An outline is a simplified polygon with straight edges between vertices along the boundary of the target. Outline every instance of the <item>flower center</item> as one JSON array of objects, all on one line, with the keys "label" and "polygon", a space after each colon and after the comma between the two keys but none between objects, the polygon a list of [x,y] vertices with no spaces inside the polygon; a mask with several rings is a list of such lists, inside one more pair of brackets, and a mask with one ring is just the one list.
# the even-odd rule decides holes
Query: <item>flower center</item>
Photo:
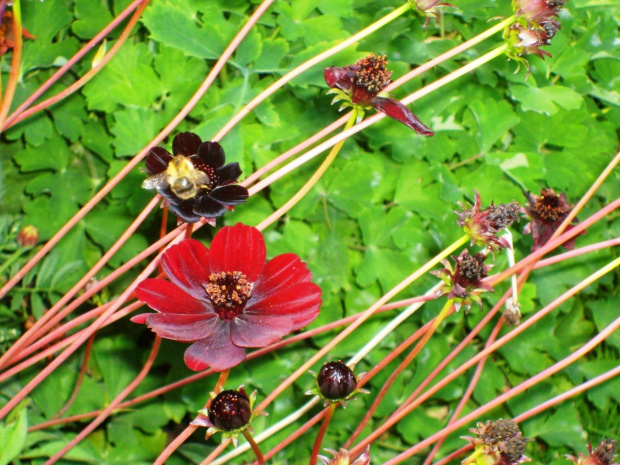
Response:
[{"label": "flower center", "polygon": [[488,275],[484,265],[486,257],[484,254],[478,253],[474,255],[467,255],[460,261],[459,272],[460,277],[472,285],[480,281]]},{"label": "flower center", "polygon": [[229,320],[240,314],[251,294],[252,289],[252,285],[243,273],[235,271],[233,272],[226,272],[212,273],[209,278],[209,283],[205,284],[204,287],[208,297],[213,304],[216,312],[223,320]]},{"label": "flower center", "polygon": [[519,220],[518,211],[519,213],[519,205],[514,201],[508,204],[500,204],[497,206],[493,206],[489,207],[489,212],[488,219],[490,226],[499,231],[511,226],[514,222]]},{"label": "flower center", "polygon": [[359,68],[356,74],[356,85],[366,88],[368,92],[377,94],[379,92],[390,83],[390,78],[391,72],[388,72],[384,67],[388,64],[385,56],[370,54],[369,56],[359,60],[355,63],[355,67]]},{"label": "flower center", "polygon": [[557,194],[550,189],[544,189],[534,204],[533,209],[537,216],[542,220],[548,222],[554,222],[568,213],[569,209],[563,199]]}]

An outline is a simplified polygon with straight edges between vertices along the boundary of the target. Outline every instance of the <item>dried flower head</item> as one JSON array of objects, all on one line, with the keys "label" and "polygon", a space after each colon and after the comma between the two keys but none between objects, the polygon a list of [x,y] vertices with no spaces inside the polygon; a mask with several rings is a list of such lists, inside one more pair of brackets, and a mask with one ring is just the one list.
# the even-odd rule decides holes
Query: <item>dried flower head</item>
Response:
[{"label": "dried flower head", "polygon": [[38,243],[39,235],[39,230],[35,227],[31,225],[27,225],[22,228],[19,232],[16,239],[17,243],[22,247],[27,248],[34,247]]},{"label": "dried flower head", "polygon": [[265,263],[266,249],[261,232],[252,227],[238,224],[232,227],[224,227],[214,237],[209,250],[195,239],[185,240],[167,249],[162,256],[162,266],[170,281],[162,279],[148,279],[141,282],[136,289],[136,297],[158,312],[138,315],[132,318],[133,322],[147,325],[162,338],[194,343],[185,351],[185,363],[190,369],[198,371],[211,367],[216,370],[229,369],[245,360],[245,348],[266,346],[281,339],[284,335],[308,325],[318,315],[321,302],[321,289],[311,281],[311,273],[303,262],[295,254],[282,254]]},{"label": "dried flower head", "polygon": [[[532,234],[534,241],[532,251],[536,251],[546,244],[568,215],[573,210],[573,205],[569,204],[564,193],[556,194],[553,189],[542,189],[540,196],[528,193],[529,204],[526,204],[523,211],[531,218],[531,222],[526,225],[524,229],[525,234]],[[575,237],[563,243],[563,247],[570,250],[574,247],[575,241]],[[565,232],[575,227],[571,224],[566,227]],[[573,220],[573,224],[577,224],[578,220]]]},{"label": "dried flower head", "polygon": [[235,184],[242,173],[238,163],[225,164],[225,152],[218,142],[202,142],[199,136],[190,132],[176,134],[173,141],[172,154],[160,146],[151,148],[145,162],[149,176],[141,186],[146,189],[156,189],[167,201],[171,209],[180,219],[189,223],[195,223],[203,217],[209,219],[211,224],[215,224],[215,218],[247,200],[248,192],[246,188]]},{"label": "dried flower head", "polygon": [[[15,21],[13,12],[9,11],[4,11],[0,18],[0,56],[6,53],[10,49],[15,47]],[[22,36],[26,39],[36,39],[36,37],[31,34],[24,28],[22,28]]]},{"label": "dried flower head", "polygon": [[431,273],[441,278],[445,285],[439,290],[440,295],[447,294],[449,299],[454,299],[454,304],[457,311],[463,306],[468,311],[474,302],[482,308],[482,302],[479,294],[486,291],[493,292],[493,288],[483,280],[485,279],[493,265],[484,265],[487,255],[483,253],[477,253],[472,256],[466,248],[458,257],[451,256],[455,263],[454,268],[448,260],[441,260],[445,268]]},{"label": "dried flower head", "polygon": [[512,465],[524,462],[530,461],[530,459],[524,455],[528,440],[523,438],[518,426],[513,420],[501,419],[495,422],[491,421],[477,423],[477,428],[471,428],[470,431],[478,436],[476,437],[463,437],[475,446],[474,452],[467,459],[463,461],[463,465],[477,464],[478,465]]},{"label": "dried flower head", "polygon": [[478,192],[474,190],[475,200],[474,205],[469,204],[470,208],[466,209],[464,205],[459,202],[463,212],[454,211],[458,216],[457,225],[464,228],[464,230],[471,238],[471,245],[475,244],[485,246],[492,252],[501,248],[510,247],[510,243],[504,238],[496,237],[500,232],[506,228],[510,227],[515,221],[520,221],[519,214],[520,208],[517,202],[513,201],[507,204],[500,204],[496,206],[492,203],[489,207],[481,211],[481,200]]},{"label": "dried flower head", "polygon": [[580,452],[577,457],[570,455],[566,455],[566,458],[573,461],[577,465],[620,465],[620,464],[614,462],[616,455],[618,443],[615,439],[603,439],[598,445],[594,452],[590,444],[587,445],[589,453],[587,457],[582,453]]},{"label": "dried flower head", "polygon": [[328,92],[337,94],[331,103],[342,102],[340,109],[348,107],[353,107],[357,109],[360,119],[366,110],[373,108],[406,125],[420,134],[430,136],[434,134],[432,130],[426,126],[403,104],[399,101],[385,96],[381,93],[390,83],[391,72],[386,69],[387,61],[385,56],[371,54],[359,60],[353,65],[342,67],[329,67],[324,69],[324,75],[327,85],[332,89]]},{"label": "dried flower head", "polygon": [[349,452],[345,449],[341,449],[337,451],[329,449],[324,449],[328,452],[333,455],[333,458],[329,458],[324,456],[319,456],[324,465],[370,465],[370,453],[369,455],[370,446],[367,446],[364,451],[356,460],[352,462]]}]

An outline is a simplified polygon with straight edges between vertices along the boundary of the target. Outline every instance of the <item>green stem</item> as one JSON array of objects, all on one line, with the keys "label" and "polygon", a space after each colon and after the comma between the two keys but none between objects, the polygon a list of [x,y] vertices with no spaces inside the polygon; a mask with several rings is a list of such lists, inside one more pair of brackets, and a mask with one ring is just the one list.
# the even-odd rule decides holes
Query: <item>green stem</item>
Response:
[{"label": "green stem", "polygon": [[5,271],[8,268],[19,259],[19,257],[28,249],[22,248],[20,248],[14,252],[7,260],[7,261],[0,266],[0,275],[2,275]]},{"label": "green stem", "polygon": [[[299,202],[315,185],[332,163],[338,154],[346,140],[342,140],[332,147],[331,151],[317,170],[298,192],[282,206],[256,227],[262,231],[279,219]],[[355,107],[350,115],[349,119],[343,129],[345,131],[352,127],[356,120],[358,115],[358,111]]]},{"label": "green stem", "polygon": [[248,429],[244,429],[246,430],[243,430],[243,434],[246,439],[250,445],[256,456],[258,464],[261,465],[265,465],[265,459],[258,445],[251,434]]}]

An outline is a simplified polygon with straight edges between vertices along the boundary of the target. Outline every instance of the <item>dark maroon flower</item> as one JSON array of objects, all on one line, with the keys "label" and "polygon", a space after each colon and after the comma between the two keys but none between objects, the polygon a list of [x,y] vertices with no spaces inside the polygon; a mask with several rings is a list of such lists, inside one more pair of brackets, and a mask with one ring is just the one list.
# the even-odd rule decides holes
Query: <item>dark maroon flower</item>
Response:
[{"label": "dark maroon flower", "polygon": [[162,147],[152,147],[145,161],[149,177],[143,182],[142,187],[148,189],[156,189],[169,203],[171,211],[184,221],[195,224],[202,217],[211,219],[220,216],[228,210],[232,210],[235,205],[245,202],[248,197],[247,188],[235,184],[241,174],[238,162],[225,164],[225,152],[218,142],[202,142],[199,136],[189,131],[175,135],[172,155]]},{"label": "dark maroon flower", "polygon": [[[463,465],[471,465],[479,463],[484,463],[488,465],[515,465],[522,462],[530,461],[530,459],[524,455],[528,440],[524,438],[517,424],[512,420],[501,419],[497,421],[478,422],[477,428],[471,428],[470,431],[476,434],[477,438],[469,437],[462,437],[475,445],[475,451],[470,457],[462,462]],[[484,459],[480,462],[480,455],[484,455]]]},{"label": "dark maroon flower", "polygon": [[398,100],[381,95],[382,90],[390,84],[390,77],[392,73],[386,69],[387,61],[385,56],[371,54],[366,57],[357,61],[354,65],[342,67],[329,67],[324,69],[324,76],[327,84],[333,90],[329,91],[337,94],[332,103],[343,101],[342,107],[352,106],[357,108],[362,112],[368,109],[373,108],[402,123],[422,135],[430,136],[434,134],[432,130],[423,124],[408,108]]},{"label": "dark maroon flower", "polygon": [[211,423],[216,427],[224,431],[230,431],[242,428],[247,425],[250,420],[252,412],[250,404],[250,400],[242,388],[240,391],[234,390],[226,390],[219,393],[212,401],[208,411],[208,417]]},{"label": "dark maroon flower", "polygon": [[582,453],[580,452],[577,457],[570,455],[566,455],[567,459],[574,461],[576,465],[620,465],[620,464],[614,462],[616,455],[618,442],[613,439],[605,439],[600,442],[595,450],[592,450],[592,446],[588,444],[589,455],[587,457]]},{"label": "dark maroon flower", "polygon": [[[532,234],[534,241],[532,251],[536,251],[546,244],[571,211],[574,206],[567,202],[565,193],[556,194],[553,189],[546,188],[541,191],[541,195],[537,196],[530,193],[527,195],[530,203],[525,206],[524,212],[531,218],[531,222],[526,225],[524,229],[525,234]],[[569,249],[574,248],[575,242],[575,237],[562,244],[564,248]],[[569,224],[564,231],[568,231],[575,226]],[[573,220],[574,225],[579,221]]]},{"label": "dark maroon flower", "polygon": [[467,210],[463,204],[459,202],[463,212],[454,211],[458,216],[457,225],[464,228],[465,232],[471,237],[471,245],[477,244],[486,246],[489,250],[494,251],[501,248],[510,247],[509,242],[504,238],[497,237],[498,233],[510,226],[516,221],[520,221],[519,214],[520,208],[518,204],[514,201],[508,204],[500,204],[496,206],[492,203],[489,207],[481,211],[481,200],[478,192],[474,190],[475,200],[475,204]]},{"label": "dark maroon flower", "polygon": [[311,273],[303,262],[294,254],[282,254],[265,263],[266,250],[262,235],[256,228],[238,224],[232,227],[224,227],[215,235],[209,250],[197,240],[188,239],[170,247],[162,256],[162,266],[170,281],[159,279],[148,279],[140,283],[136,290],[137,297],[159,313],[137,315],[131,319],[137,323],[146,324],[162,338],[194,343],[185,351],[185,363],[192,370],[202,370],[210,366],[217,371],[230,368],[245,360],[245,348],[266,346],[281,339],[285,335],[306,326],[317,317],[321,303],[321,289],[311,281]]},{"label": "dark maroon flower", "polygon": [[441,294],[448,294],[448,298],[454,299],[457,311],[462,306],[468,310],[473,302],[478,304],[482,309],[482,303],[479,293],[489,291],[493,292],[493,288],[483,280],[488,276],[488,271],[493,265],[484,265],[487,255],[483,253],[477,253],[472,256],[466,248],[458,257],[451,256],[455,263],[454,268],[448,260],[442,260],[442,264],[446,267],[443,270],[430,272],[443,280],[444,285],[439,292]]},{"label": "dark maroon flower", "polygon": [[318,389],[323,397],[330,400],[340,400],[347,399],[356,390],[358,381],[353,372],[347,365],[339,361],[325,363],[317,375],[316,381]]}]

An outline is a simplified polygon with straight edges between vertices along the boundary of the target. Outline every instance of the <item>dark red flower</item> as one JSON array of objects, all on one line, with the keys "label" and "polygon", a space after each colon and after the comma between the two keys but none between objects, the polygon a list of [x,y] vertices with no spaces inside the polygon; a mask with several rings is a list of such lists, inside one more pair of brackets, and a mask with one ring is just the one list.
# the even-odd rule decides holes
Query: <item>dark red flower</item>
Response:
[{"label": "dark red flower", "polygon": [[318,389],[323,397],[330,400],[340,400],[347,399],[356,390],[358,381],[353,372],[347,365],[339,361],[325,363],[317,375],[316,381]]},{"label": "dark red flower", "polygon": [[468,310],[475,301],[482,309],[482,302],[479,294],[486,291],[493,292],[493,288],[484,281],[492,265],[484,265],[487,255],[480,253],[471,256],[469,252],[466,248],[458,257],[451,256],[455,263],[454,268],[448,260],[442,260],[442,264],[446,267],[444,269],[430,272],[443,280],[444,284],[439,291],[440,294],[448,294],[448,298],[454,299],[457,311],[462,306]]},{"label": "dark red flower", "polygon": [[321,289],[311,281],[311,273],[303,262],[295,254],[282,254],[265,263],[266,249],[262,235],[256,228],[238,224],[232,227],[224,227],[215,235],[209,250],[197,240],[188,239],[170,247],[162,256],[162,266],[170,281],[159,279],[148,279],[140,283],[136,290],[137,297],[159,313],[137,315],[131,319],[137,323],[146,324],[162,338],[194,343],[185,351],[185,363],[192,370],[202,370],[210,366],[216,370],[225,370],[245,360],[245,348],[266,346],[281,339],[285,335],[306,326],[317,317],[321,303]]},{"label": "dark red flower", "polygon": [[247,188],[235,184],[241,174],[238,162],[225,164],[225,152],[218,142],[202,142],[199,136],[190,132],[176,134],[173,143],[173,155],[161,147],[152,147],[145,161],[147,171],[150,176],[143,182],[142,187],[148,189],[157,189],[170,205],[170,210],[183,220],[190,223],[197,222],[201,217],[212,218],[220,216],[228,210],[232,210],[235,205],[245,202],[248,197]]},{"label": "dark red flower", "polygon": [[[524,229],[525,234],[532,234],[534,241],[532,251],[536,251],[546,244],[571,211],[574,206],[567,202],[565,193],[556,194],[553,189],[546,188],[541,190],[541,195],[537,196],[530,193],[527,195],[530,203],[525,206],[524,212],[531,218],[531,222],[526,225]],[[564,248],[569,249],[574,248],[575,242],[575,237],[562,244]],[[569,224],[565,230],[568,231],[575,226]],[[577,224],[577,219],[572,222]]]},{"label": "dark red flower", "polygon": [[390,77],[392,73],[386,69],[387,61],[385,56],[371,54],[366,57],[357,61],[354,65],[342,67],[329,67],[324,69],[324,75],[326,82],[333,92],[338,94],[332,102],[343,101],[342,107],[350,106],[356,107],[363,111],[368,109],[373,108],[406,125],[420,134],[430,136],[434,134],[432,130],[423,124],[408,108],[398,100],[381,95],[382,90],[390,84]]},{"label": "dark red flower", "polygon": [[601,441],[595,450],[593,452],[591,444],[588,444],[589,455],[587,457],[582,453],[580,452],[577,457],[570,455],[566,455],[567,459],[574,461],[576,465],[620,465],[617,463],[613,463],[616,456],[618,442],[613,439],[606,439]]},{"label": "dark red flower", "polygon": [[208,410],[208,417],[211,423],[216,427],[224,431],[232,431],[246,426],[249,422],[251,417],[252,411],[249,398],[243,389],[239,390],[226,390],[219,393],[212,401]]},{"label": "dark red flower", "polygon": [[497,237],[498,233],[511,226],[515,221],[519,221],[519,205],[514,201],[508,204],[500,204],[496,206],[492,203],[487,209],[481,210],[481,200],[478,192],[474,190],[475,200],[475,204],[467,210],[463,204],[459,202],[463,212],[454,211],[458,216],[457,225],[464,228],[465,232],[471,237],[471,245],[477,244],[486,246],[491,251],[510,246],[509,242],[504,238]]}]

